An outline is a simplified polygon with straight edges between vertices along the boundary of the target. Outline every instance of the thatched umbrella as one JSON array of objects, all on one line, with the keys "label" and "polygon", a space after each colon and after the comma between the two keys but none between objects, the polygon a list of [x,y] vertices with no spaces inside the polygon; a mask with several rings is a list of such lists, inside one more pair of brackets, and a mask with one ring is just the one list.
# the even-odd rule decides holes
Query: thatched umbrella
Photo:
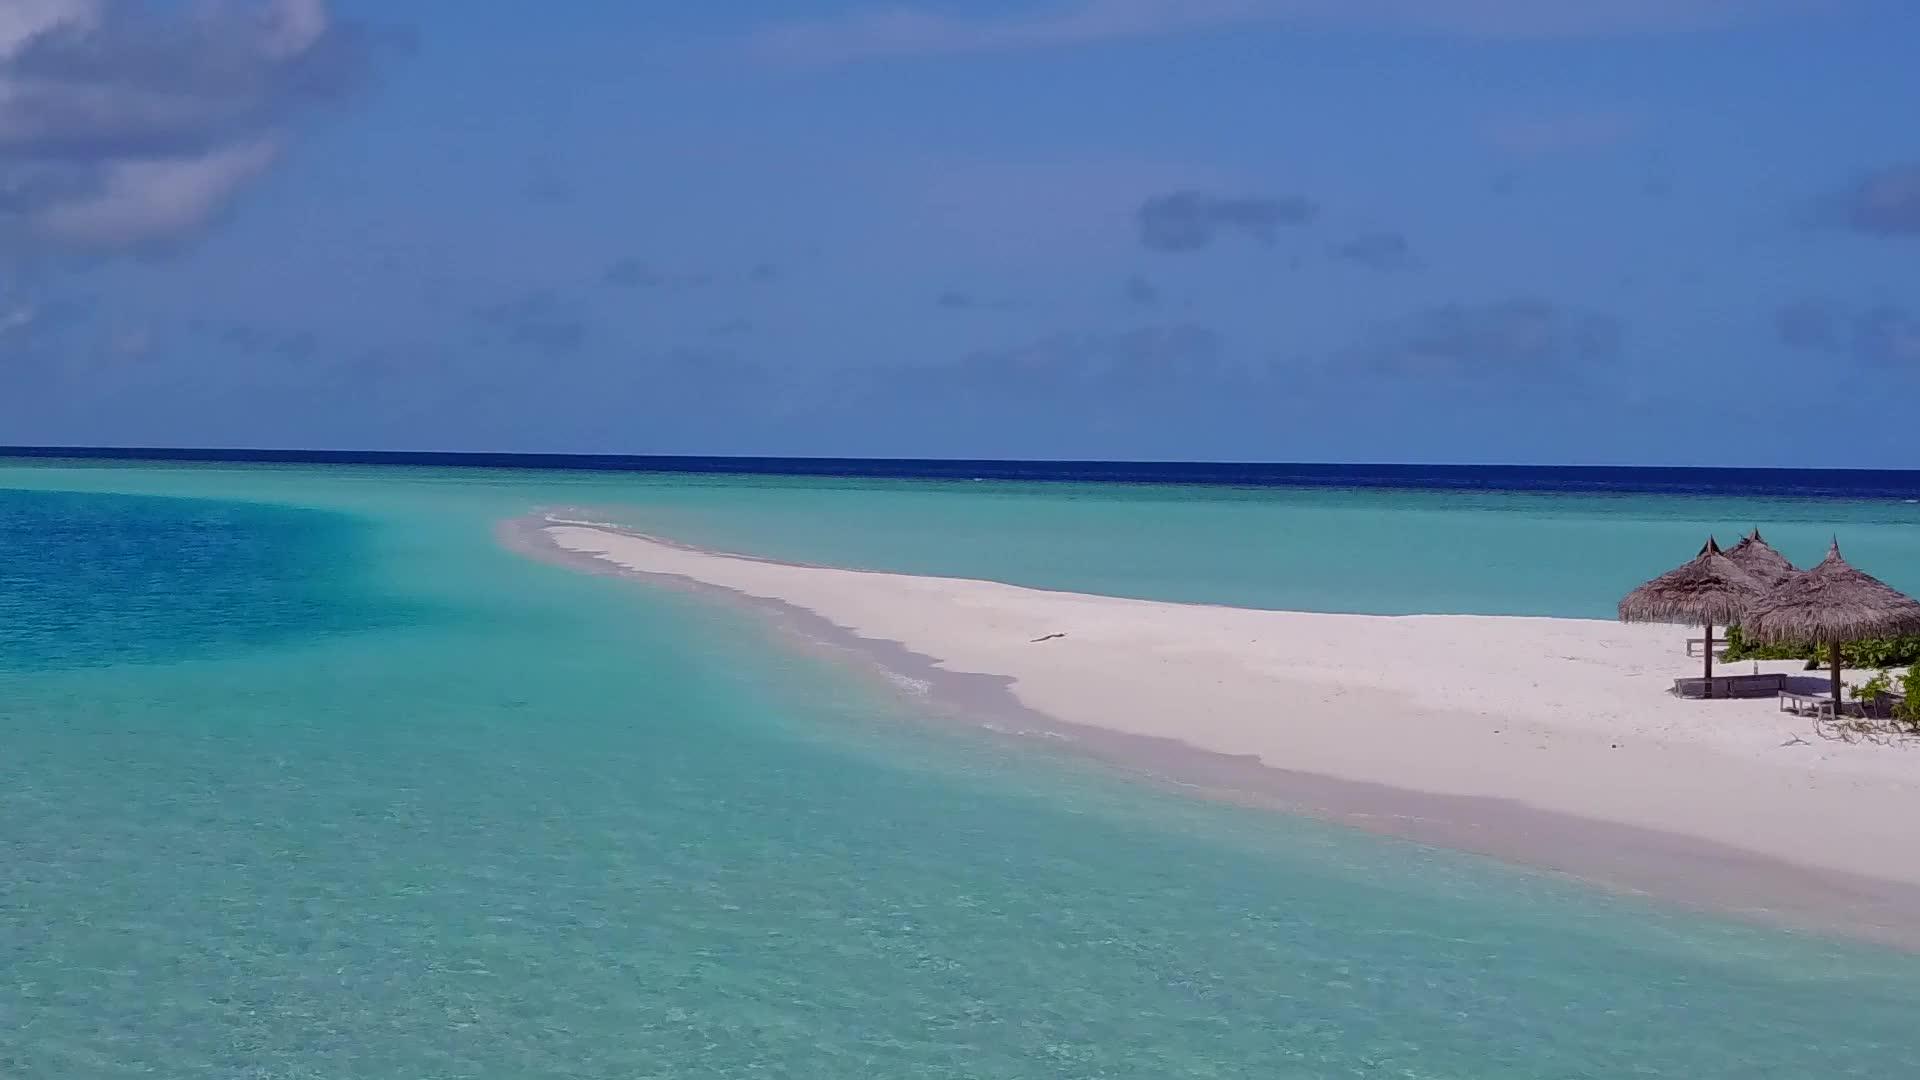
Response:
[{"label": "thatched umbrella", "polygon": [[1726,556],[1750,575],[1768,586],[1776,587],[1800,573],[1788,559],[1764,540],[1757,528],[1725,552]]},{"label": "thatched umbrella", "polygon": [[1742,627],[1760,640],[1825,645],[1830,648],[1832,697],[1837,712],[1842,694],[1842,645],[1864,639],[1920,633],[1920,603],[1846,563],[1835,540],[1823,562],[1788,581],[1752,609]]},{"label": "thatched umbrella", "polygon": [[1750,607],[1766,594],[1767,587],[1726,556],[1711,536],[1697,558],[1638,587],[1621,600],[1618,610],[1620,620],[1632,623],[1656,622],[1706,626],[1704,670],[1707,696],[1712,697],[1713,645],[1713,625],[1740,622]]}]

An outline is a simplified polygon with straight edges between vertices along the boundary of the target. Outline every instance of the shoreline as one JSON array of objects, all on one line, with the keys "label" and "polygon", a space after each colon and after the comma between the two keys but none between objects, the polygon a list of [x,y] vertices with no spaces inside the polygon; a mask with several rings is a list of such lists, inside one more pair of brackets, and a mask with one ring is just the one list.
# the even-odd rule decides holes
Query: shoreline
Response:
[{"label": "shoreline", "polygon": [[[1827,933],[1920,951],[1920,859],[1901,826],[1920,817],[1920,760],[1903,747],[1828,744],[1812,734],[1778,742],[1789,763],[1750,761],[1761,739],[1745,738],[1741,757],[1698,737],[1654,736],[1598,726],[1528,723],[1526,694],[1499,713],[1436,709],[1434,701],[1409,701],[1371,678],[1365,655],[1334,671],[1317,671],[1312,657],[1271,672],[1234,666],[1277,650],[1257,642],[1214,656],[1158,623],[1259,625],[1279,638],[1337,630],[1386,621],[1411,629],[1416,641],[1471,640],[1476,630],[1517,628],[1543,652],[1557,652],[1568,628],[1603,652],[1635,637],[1680,643],[1681,628],[1632,628],[1590,620],[1473,616],[1341,616],[1094,597],[993,583],[809,566],[704,550],[617,527],[549,513],[501,523],[500,540],[519,553],[578,570],[637,579],[743,605],[808,641],[847,654],[914,692],[940,714],[991,733],[1082,757],[1188,794],[1311,817],[1426,845],[1463,851],[1619,892],[1781,927]],[[1050,618],[1072,633],[1097,617],[1128,628],[1105,646],[1074,642],[1079,672],[1055,670],[1064,651],[1037,652],[1070,640],[1029,633]],[[1773,701],[1677,702],[1662,693],[1651,704],[1696,723],[1702,707],[1736,713],[1735,725],[1765,722]],[[1476,729],[1505,744],[1540,741],[1532,750],[1481,762],[1460,737]],[[1291,701],[1321,722],[1303,741],[1276,737]],[[1709,803],[1715,789],[1745,794],[1732,808]],[[1088,686],[1123,667],[1127,688]],[[1582,664],[1579,652],[1535,659],[1535,663]],[[1690,662],[1676,654],[1666,677],[1688,673]],[[1180,713],[1218,718],[1196,731]],[[1660,813],[1692,802],[1694,819]],[[1489,662],[1493,676],[1511,676],[1511,662]],[[1319,696],[1302,691],[1301,672],[1314,676]],[[1453,693],[1440,686],[1429,696],[1451,706]],[[1607,792],[1623,776],[1640,790]],[[1413,754],[1393,752],[1400,739],[1416,743]],[[1626,693],[1658,693],[1640,679]],[[1550,679],[1529,690],[1554,696]],[[1855,815],[1830,816],[1852,802]]]}]

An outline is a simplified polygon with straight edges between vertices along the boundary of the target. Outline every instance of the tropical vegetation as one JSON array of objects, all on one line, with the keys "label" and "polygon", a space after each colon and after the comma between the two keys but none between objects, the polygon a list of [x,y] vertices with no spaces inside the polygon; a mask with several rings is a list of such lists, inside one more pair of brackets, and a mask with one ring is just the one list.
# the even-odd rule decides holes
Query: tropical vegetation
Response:
[{"label": "tropical vegetation", "polygon": [[[1920,635],[1906,635],[1897,637],[1868,639],[1844,644],[1842,648],[1843,665],[1850,668],[1873,669],[1897,668],[1920,663]],[[1770,644],[1747,638],[1736,624],[1726,629],[1727,648],[1721,659],[1728,661],[1755,660],[1807,660],[1809,669],[1827,662],[1826,647],[1792,643]]]}]

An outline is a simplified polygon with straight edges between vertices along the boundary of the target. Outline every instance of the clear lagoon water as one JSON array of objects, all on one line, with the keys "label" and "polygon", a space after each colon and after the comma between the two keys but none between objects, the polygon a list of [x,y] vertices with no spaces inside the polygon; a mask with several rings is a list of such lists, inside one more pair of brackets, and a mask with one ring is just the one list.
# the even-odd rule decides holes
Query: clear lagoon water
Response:
[{"label": "clear lagoon water", "polygon": [[1060,758],[913,721],[901,701],[727,608],[522,559],[496,544],[496,522],[541,506],[580,505],[682,539],[787,557],[1160,597],[1315,608],[1605,615],[1619,587],[1687,556],[1705,532],[1764,524],[1792,556],[1813,557],[1836,529],[1855,560],[1904,588],[1920,588],[1920,511],[1901,501],[1201,488],[290,466],[0,464],[0,1077],[63,1077],[1890,1077],[1920,1076],[1920,958],[1687,914],[1459,856],[1295,819],[1181,799]]}]

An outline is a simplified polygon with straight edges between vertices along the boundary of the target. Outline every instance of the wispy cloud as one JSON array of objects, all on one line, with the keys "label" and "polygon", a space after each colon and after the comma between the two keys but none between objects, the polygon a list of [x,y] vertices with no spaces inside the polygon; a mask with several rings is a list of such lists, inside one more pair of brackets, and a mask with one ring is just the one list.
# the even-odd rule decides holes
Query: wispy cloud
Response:
[{"label": "wispy cloud", "polygon": [[1289,393],[1289,382],[1269,363],[1239,357],[1219,330],[1196,322],[1174,321],[1045,333],[966,353],[945,362],[850,368],[830,386],[809,426],[822,432],[865,432],[860,442],[841,443],[826,452],[869,452],[877,444],[894,454],[959,457],[979,451],[982,430],[991,432],[996,454],[1036,457],[1231,457],[1248,451],[1227,449],[1243,432],[1263,430],[1272,423],[1273,407]]},{"label": "wispy cloud", "polygon": [[1903,308],[1890,305],[1880,305],[1865,311],[1857,320],[1855,330],[1855,348],[1861,357],[1874,363],[1911,369],[1920,369],[1920,318]]},{"label": "wispy cloud", "polygon": [[1348,352],[1347,359],[1385,374],[1410,377],[1492,377],[1561,378],[1613,360],[1619,355],[1623,335],[1620,321],[1608,315],[1572,308],[1537,298],[1517,297],[1488,303],[1444,305],[1426,309],[1376,328],[1360,346]]},{"label": "wispy cloud", "polygon": [[275,357],[300,364],[310,359],[319,346],[319,341],[313,330],[295,329],[250,321],[197,318],[188,321],[184,329],[196,339],[234,352],[243,356],[258,358]]},{"label": "wispy cloud", "polygon": [[968,386],[997,396],[1029,394],[1043,387],[1083,389],[1100,384],[1176,383],[1220,366],[1224,344],[1217,331],[1191,323],[1140,327],[1119,331],[1052,335],[1016,346],[973,352],[947,370]]},{"label": "wispy cloud", "polygon": [[636,289],[686,289],[703,287],[711,282],[709,276],[703,273],[677,273],[658,270],[638,258],[626,257],[615,261],[602,274],[603,283],[611,286]]},{"label": "wispy cloud", "polygon": [[1491,120],[1484,125],[1483,136],[1496,149],[1512,155],[1527,157],[1601,150],[1616,146],[1632,137],[1638,126],[1635,119],[1623,112],[1602,110],[1545,115],[1539,114],[1501,116]]},{"label": "wispy cloud", "polygon": [[1862,233],[1886,236],[1905,235],[1920,236],[1920,161],[1881,169],[1861,177],[1847,188],[1827,199],[1821,216],[1831,224]]},{"label": "wispy cloud", "polygon": [[75,191],[40,208],[36,221],[39,232],[74,247],[102,250],[167,240],[196,231],[214,217],[240,189],[264,173],[278,157],[278,144],[271,139],[214,148],[202,154],[145,160],[130,159],[108,162],[99,170],[93,190]]},{"label": "wispy cloud", "polygon": [[1791,348],[1853,358],[1861,362],[1885,367],[1920,370],[1920,317],[1897,305],[1877,304],[1855,307],[1825,299],[1811,298],[1788,302],[1775,313],[1775,331],[1781,342]]},{"label": "wispy cloud", "polygon": [[1132,275],[1123,284],[1123,295],[1129,304],[1138,307],[1151,307],[1157,305],[1161,296],[1159,288],[1147,279],[1139,275]]},{"label": "wispy cloud", "polygon": [[1061,420],[1100,403],[1156,408],[1182,398],[1218,405],[1219,397],[1211,392],[1243,374],[1226,360],[1224,339],[1214,329],[1188,322],[1123,329],[1054,333],[1008,346],[976,350],[950,362],[926,366],[900,365],[854,373],[854,382],[923,404],[944,415],[973,408]]},{"label": "wispy cloud", "polygon": [[1791,302],[1779,308],[1774,317],[1775,331],[1781,342],[1793,348],[1823,350],[1836,348],[1841,339],[1842,313],[1835,304],[1821,299],[1807,298]]},{"label": "wispy cloud", "polygon": [[1272,244],[1280,227],[1305,225],[1317,217],[1320,208],[1313,200],[1300,196],[1221,196],[1193,191],[1179,191],[1151,197],[1142,203],[1135,215],[1141,244],[1151,250],[1163,252],[1191,252],[1211,246],[1220,236],[1236,234]]},{"label": "wispy cloud", "polygon": [[1020,310],[1024,305],[1009,298],[983,296],[966,290],[948,289],[936,295],[935,302],[938,307],[952,311],[981,312],[1006,312]]},{"label": "wispy cloud", "polygon": [[1176,31],[1230,25],[1267,17],[1263,0],[1084,0],[1074,3],[1037,8],[1023,13],[977,18],[956,17],[908,7],[873,9],[827,19],[787,22],[765,27],[752,36],[752,48],[767,59],[807,65],[829,65],[883,57],[1012,51],[1163,34]]},{"label": "wispy cloud", "polygon": [[6,398],[5,379],[31,365],[42,370],[71,369],[78,360],[97,351],[99,330],[106,321],[96,297],[65,291],[50,291],[48,283],[35,277],[23,278],[0,267],[0,398]]},{"label": "wispy cloud", "polygon": [[[665,269],[635,256],[625,256],[612,261],[602,272],[600,278],[602,284],[613,287],[638,290],[686,290],[699,289],[736,280],[735,272],[686,271]],[[739,273],[738,279],[751,284],[764,286],[777,281],[780,275],[778,268],[769,263],[760,262]]]},{"label": "wispy cloud", "polygon": [[906,6],[868,9],[830,18],[790,21],[762,27],[749,40],[753,52],[772,61],[802,65],[830,65],[891,57],[1019,51],[1158,36],[1263,23],[1492,38],[1574,37],[1698,31],[1754,20],[1851,6],[1851,0],[1825,4],[1812,0],[1520,0],[1075,0],[1033,6],[1023,11],[989,16],[962,17]]},{"label": "wispy cloud", "polygon": [[1335,246],[1332,252],[1335,258],[1380,271],[1391,271],[1407,269],[1415,265],[1411,245],[1403,233],[1396,231],[1380,231],[1361,234]]},{"label": "wispy cloud", "polygon": [[27,333],[34,325],[38,318],[38,310],[34,305],[24,302],[8,302],[0,301],[0,340]]},{"label": "wispy cloud", "polygon": [[571,353],[579,351],[589,337],[588,324],[575,305],[549,291],[535,290],[479,309],[474,313],[481,326],[506,343],[537,353]]}]

